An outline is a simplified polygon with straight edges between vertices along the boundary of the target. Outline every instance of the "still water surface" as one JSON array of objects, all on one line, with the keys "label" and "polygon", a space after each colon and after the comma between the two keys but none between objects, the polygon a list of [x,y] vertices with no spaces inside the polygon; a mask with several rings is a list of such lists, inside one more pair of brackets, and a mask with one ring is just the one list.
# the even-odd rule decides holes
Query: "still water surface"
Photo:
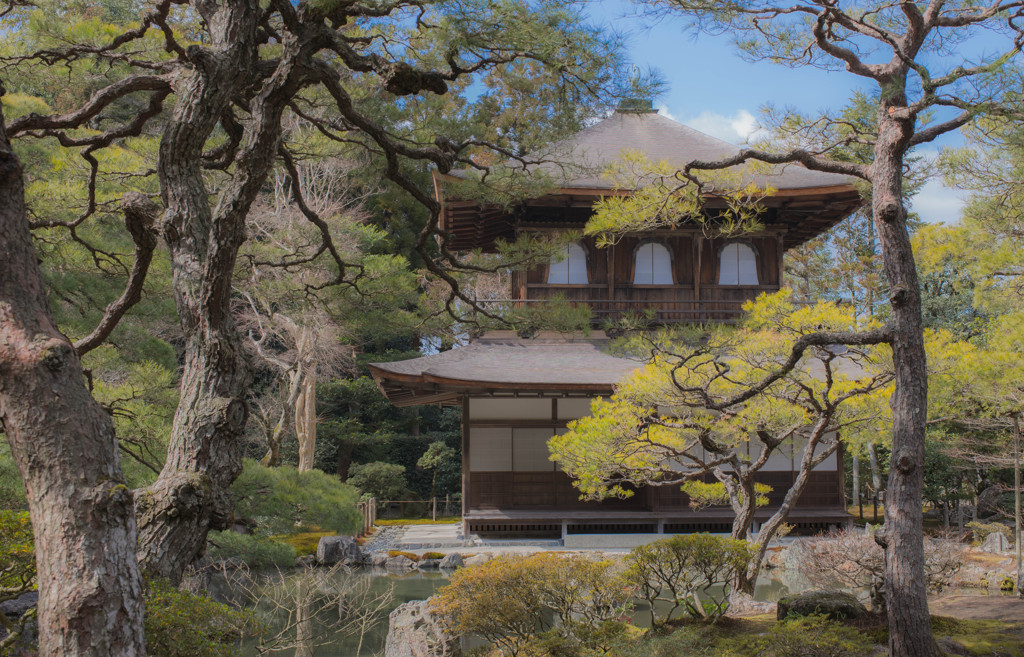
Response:
[{"label": "still water surface", "polygon": [[[243,643],[243,656],[250,657],[266,654],[288,657],[368,657],[382,654],[388,629],[387,613],[405,602],[426,599],[448,582],[445,572],[413,572],[406,574],[396,574],[377,569],[363,569],[348,573],[341,571],[314,571],[314,581],[298,573],[267,577],[264,581],[215,579],[209,588],[215,598],[254,609],[271,635],[281,633],[276,650],[261,650],[253,639]],[[799,590],[803,582],[788,581],[782,571],[773,571],[760,579],[755,590],[755,600],[774,601],[792,590]],[[351,599],[359,599],[379,605],[379,614],[360,623],[360,627],[351,627],[353,615],[345,609]],[[637,602],[632,615],[635,624],[644,627],[650,621],[646,602]],[[350,619],[348,631],[336,631],[340,617]]]}]

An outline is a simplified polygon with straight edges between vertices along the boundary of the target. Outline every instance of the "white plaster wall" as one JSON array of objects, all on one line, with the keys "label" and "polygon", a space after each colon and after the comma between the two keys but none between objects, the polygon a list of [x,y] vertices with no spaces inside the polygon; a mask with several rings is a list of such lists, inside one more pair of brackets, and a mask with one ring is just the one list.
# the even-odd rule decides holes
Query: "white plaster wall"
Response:
[{"label": "white plaster wall", "polygon": [[559,398],[557,402],[558,416],[559,420],[565,421],[577,419],[591,414],[591,404],[592,400],[589,398]]},{"label": "white plaster wall", "polygon": [[469,421],[490,420],[552,420],[552,400],[548,398],[469,398]]},{"label": "white plaster wall", "polygon": [[469,442],[469,461],[470,471],[480,472],[493,471],[512,471],[512,428],[482,428],[478,427],[470,429]]},{"label": "white plaster wall", "polygon": [[546,442],[554,435],[554,430],[547,428],[513,428],[513,470],[530,472],[547,471],[554,471],[554,463],[549,460],[550,453]]}]

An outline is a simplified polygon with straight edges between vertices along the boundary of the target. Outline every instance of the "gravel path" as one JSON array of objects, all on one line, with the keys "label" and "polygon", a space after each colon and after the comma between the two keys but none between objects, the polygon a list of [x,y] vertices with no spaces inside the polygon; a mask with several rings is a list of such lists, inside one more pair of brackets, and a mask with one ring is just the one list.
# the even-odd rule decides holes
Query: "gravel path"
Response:
[{"label": "gravel path", "polygon": [[377,528],[371,538],[362,545],[362,550],[367,553],[393,550],[404,532],[405,528],[400,526],[382,526]]},{"label": "gravel path", "polygon": [[964,619],[992,619],[1004,621],[1024,623],[1024,600],[1014,597],[998,595],[972,595],[958,594],[939,598],[929,601],[929,610],[932,615],[947,616]]}]

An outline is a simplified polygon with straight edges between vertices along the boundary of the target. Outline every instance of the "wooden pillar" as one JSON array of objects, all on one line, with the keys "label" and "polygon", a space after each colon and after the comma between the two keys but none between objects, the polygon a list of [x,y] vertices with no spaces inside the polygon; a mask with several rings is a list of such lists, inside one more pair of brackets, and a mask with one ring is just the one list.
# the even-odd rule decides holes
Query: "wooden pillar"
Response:
[{"label": "wooden pillar", "polygon": [[463,523],[469,510],[470,486],[470,450],[469,399],[468,395],[463,395],[461,431],[462,435],[462,509]]},{"label": "wooden pillar", "polygon": [[608,301],[606,307],[609,317],[616,315],[615,293],[616,278],[615,265],[615,246],[612,244],[606,248],[607,253]]},{"label": "wooden pillar", "polygon": [[780,289],[784,284],[784,233],[780,231],[776,236],[777,250],[778,283]]},{"label": "wooden pillar", "polygon": [[693,288],[694,306],[695,313],[693,315],[693,321],[701,321],[703,318],[702,306],[700,296],[700,288],[702,267],[703,238],[700,234],[696,234],[693,239],[694,253],[693,261],[694,265]]}]

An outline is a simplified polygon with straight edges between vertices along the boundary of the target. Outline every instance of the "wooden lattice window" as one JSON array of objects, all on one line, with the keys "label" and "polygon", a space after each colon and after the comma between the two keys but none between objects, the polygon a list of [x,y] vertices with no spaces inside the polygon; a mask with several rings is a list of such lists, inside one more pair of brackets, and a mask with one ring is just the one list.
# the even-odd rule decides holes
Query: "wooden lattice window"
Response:
[{"label": "wooden lattice window", "polygon": [[733,242],[725,245],[721,252],[720,263],[719,285],[758,285],[757,263],[755,251],[749,245],[739,242]]},{"label": "wooden lattice window", "polygon": [[547,284],[588,284],[587,259],[587,253],[583,246],[578,243],[570,243],[566,248],[564,252],[552,258],[548,269]]},{"label": "wooden lattice window", "polygon": [[644,243],[638,246],[635,255],[633,285],[673,285],[671,254],[668,248],[663,244],[654,241]]}]

